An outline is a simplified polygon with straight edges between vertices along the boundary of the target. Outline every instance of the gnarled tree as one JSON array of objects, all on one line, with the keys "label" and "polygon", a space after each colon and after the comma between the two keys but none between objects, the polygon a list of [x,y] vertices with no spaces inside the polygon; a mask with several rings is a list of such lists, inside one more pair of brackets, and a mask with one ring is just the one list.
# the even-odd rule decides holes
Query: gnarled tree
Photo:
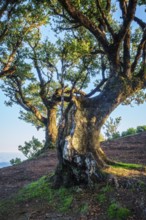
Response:
[{"label": "gnarled tree", "polygon": [[[132,95],[146,86],[146,62],[145,58],[146,40],[146,23],[136,15],[136,9],[139,3],[143,4],[143,1],[132,0],[124,1],[119,0],[117,4],[115,0],[114,2],[118,10],[120,15],[117,21],[113,10],[113,1],[98,1],[100,0],[90,1],[58,0],[58,7],[50,1],[49,2],[53,12],[58,16],[60,16],[60,29],[71,29],[77,32],[81,27],[94,37],[96,54],[100,54],[102,60],[100,70],[101,68],[102,79],[95,89],[85,96],[81,95],[75,96],[72,97],[72,102],[67,109],[60,131],[58,139],[58,146],[59,164],[56,171],[55,182],[56,186],[63,184],[72,184],[89,183],[102,180],[104,176],[101,169],[110,162],[100,147],[99,141],[98,141],[101,128],[107,118],[114,109],[128,97]],[[136,24],[141,29],[138,37],[138,41],[133,44],[133,41],[136,37],[137,31],[133,24]],[[81,37],[84,38],[84,33]]]}]

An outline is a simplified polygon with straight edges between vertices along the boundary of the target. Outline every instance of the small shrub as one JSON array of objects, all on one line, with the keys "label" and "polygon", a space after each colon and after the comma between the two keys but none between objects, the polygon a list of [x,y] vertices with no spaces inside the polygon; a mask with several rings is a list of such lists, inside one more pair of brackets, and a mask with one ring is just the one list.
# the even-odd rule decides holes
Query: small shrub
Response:
[{"label": "small shrub", "polygon": [[136,129],[134,128],[129,128],[125,131],[123,131],[121,136],[124,137],[129,135],[133,135],[136,134]]},{"label": "small shrub", "polygon": [[80,209],[80,213],[83,214],[87,214],[88,210],[89,212],[89,207],[88,203],[85,203],[81,205]]},{"label": "small shrub", "polygon": [[146,125],[142,125],[144,126],[137,126],[136,131],[138,133],[140,133],[146,131]]},{"label": "small shrub", "polygon": [[29,158],[29,159],[37,155],[38,152],[44,147],[44,143],[40,142],[38,139],[33,136],[32,138],[33,139],[28,142],[26,142],[25,141],[24,146],[18,146],[18,150],[22,152],[23,153],[25,157]]},{"label": "small shrub", "polygon": [[63,212],[67,212],[70,208],[73,201],[73,195],[72,195],[70,190],[66,188],[62,187],[57,191],[56,192],[56,196],[58,199],[58,201],[59,211]]},{"label": "small shrub", "polygon": [[71,207],[71,205],[73,201],[73,196],[71,195],[67,195],[67,197],[66,195],[62,201],[60,201],[60,204],[59,211],[63,212],[67,212]]},{"label": "small shrub", "polygon": [[109,207],[107,213],[108,211],[108,215],[109,219],[114,220],[126,220],[128,218],[130,214],[130,210],[126,208],[122,207],[118,204],[116,203],[112,203]]},{"label": "small shrub", "polygon": [[100,195],[96,195],[98,196],[96,197],[98,202],[100,203],[104,203],[106,200],[106,195],[104,194],[98,194]]},{"label": "small shrub", "polygon": [[107,184],[106,186],[101,189],[101,192],[105,192],[104,193],[112,191],[113,187],[112,189],[112,186]]},{"label": "small shrub", "polygon": [[11,165],[16,165],[21,163],[22,162],[21,159],[16,157],[15,159],[11,159],[10,161]]}]

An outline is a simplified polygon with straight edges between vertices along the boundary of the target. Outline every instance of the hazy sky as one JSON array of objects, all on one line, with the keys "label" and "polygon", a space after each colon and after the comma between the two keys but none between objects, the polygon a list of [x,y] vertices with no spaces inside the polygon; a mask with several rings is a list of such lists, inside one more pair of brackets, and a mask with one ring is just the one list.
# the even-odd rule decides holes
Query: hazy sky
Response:
[{"label": "hazy sky", "polygon": [[[29,124],[28,124],[23,121],[18,119],[19,111],[19,107],[15,105],[14,106],[10,108],[5,106],[4,103],[5,98],[1,91],[0,92],[0,152],[16,152],[18,151],[18,147],[19,145],[23,145],[25,141],[27,141],[31,140],[32,136],[34,136],[39,139],[42,140],[44,139],[44,134],[43,130],[36,131],[35,127],[34,127]],[[120,106],[112,113],[111,117],[115,118],[120,116],[123,118],[119,127],[119,131],[121,131],[125,130],[130,127],[135,127],[139,125],[146,125],[146,103],[142,105],[133,107],[121,106]],[[139,8],[137,12],[137,14],[142,14],[142,17],[146,16],[145,15],[144,9],[140,8]]]}]

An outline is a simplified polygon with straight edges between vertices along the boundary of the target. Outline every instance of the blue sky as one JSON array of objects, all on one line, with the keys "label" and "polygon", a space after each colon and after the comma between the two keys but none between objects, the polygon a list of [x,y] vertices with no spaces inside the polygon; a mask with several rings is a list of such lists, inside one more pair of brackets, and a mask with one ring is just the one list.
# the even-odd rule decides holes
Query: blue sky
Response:
[{"label": "blue sky", "polygon": [[[28,124],[23,121],[18,119],[19,111],[19,107],[15,105],[12,107],[6,107],[4,104],[5,97],[4,97],[1,92],[0,99],[0,152],[16,152],[18,151],[18,147],[19,145],[23,145],[25,141],[27,141],[31,140],[32,136],[34,136],[40,140],[44,140],[44,131],[42,130],[37,131],[34,127],[29,124]],[[122,118],[119,128],[120,132],[125,130],[130,127],[135,127],[139,125],[146,125],[146,102],[145,104],[138,106],[131,107],[129,106],[119,106],[111,115],[113,118],[121,116]]]},{"label": "blue sky", "polygon": [[[19,145],[23,145],[25,141],[27,141],[31,140],[32,136],[34,136],[40,140],[44,140],[44,131],[42,130],[37,131],[32,125],[28,124],[23,121],[18,119],[19,113],[19,107],[15,105],[11,108],[4,105],[4,102],[5,98],[1,91],[0,94],[0,152],[16,152],[18,151],[18,147]],[[119,128],[120,132],[125,130],[130,127],[135,127],[139,125],[146,125],[146,102],[145,104],[138,106],[131,107],[129,106],[119,106],[111,115],[113,118],[121,116],[122,118]],[[137,11],[137,14],[141,14],[144,19],[145,15],[144,8],[139,7]]]}]

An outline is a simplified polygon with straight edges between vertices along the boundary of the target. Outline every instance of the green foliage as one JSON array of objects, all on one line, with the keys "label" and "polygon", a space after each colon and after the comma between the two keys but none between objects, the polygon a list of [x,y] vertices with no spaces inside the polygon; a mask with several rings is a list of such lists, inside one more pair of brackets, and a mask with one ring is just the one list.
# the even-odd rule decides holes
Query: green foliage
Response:
[{"label": "green foliage", "polygon": [[112,186],[107,184],[105,187],[102,187],[101,192],[104,193],[109,192],[113,190]]},{"label": "green foliage", "polygon": [[11,165],[16,165],[21,163],[22,162],[21,159],[16,157],[15,159],[11,159],[10,161]]},{"label": "green foliage", "polygon": [[106,200],[107,199],[105,194],[99,194],[99,196],[98,194],[96,198],[99,203],[101,203],[101,204],[105,202]]},{"label": "green foliage", "polygon": [[137,126],[136,131],[138,133],[142,133],[140,132],[146,131],[146,125],[142,125],[144,126]]},{"label": "green foliage", "polygon": [[40,142],[37,138],[33,137],[32,136],[32,140],[28,142],[26,142],[25,141],[24,146],[18,146],[18,150],[22,152],[24,155],[25,156],[28,158],[31,158],[35,156],[44,146],[44,144]]},{"label": "green foliage", "polygon": [[60,211],[61,212],[66,212],[70,210],[72,202],[73,202],[73,197],[72,193],[70,189],[62,188],[61,188],[58,190],[53,189],[52,190],[51,185],[46,177],[45,176],[39,179],[39,180],[28,185],[23,189],[20,191],[17,197],[17,201],[21,202],[21,201],[25,202],[24,201],[30,200],[35,198],[42,199],[46,200],[49,204],[54,204],[54,208]]},{"label": "green foliage", "polygon": [[136,134],[136,129],[134,128],[128,128],[126,131],[122,132],[122,137],[130,135],[132,135]]},{"label": "green foliage", "polygon": [[59,210],[59,211],[63,212],[67,212],[71,207],[71,205],[73,201],[73,195],[70,195],[67,189],[63,188],[60,188],[57,193],[56,196],[58,197],[59,207],[58,206]]},{"label": "green foliage", "polygon": [[102,204],[107,200],[107,196],[106,193],[110,192],[114,189],[109,185],[107,184],[106,186],[102,187],[100,191],[96,197],[97,201]]},{"label": "green foliage", "polygon": [[104,131],[105,136],[109,139],[114,139],[120,137],[120,134],[117,130],[121,120],[121,117],[118,117],[114,119],[110,117],[108,121],[105,123],[103,129],[104,127],[105,133]]},{"label": "green foliage", "polygon": [[131,213],[129,209],[122,207],[118,204],[116,203],[112,203],[109,207],[107,211],[109,219],[118,220],[125,220],[129,217]]},{"label": "green foliage", "polygon": [[87,214],[89,210],[89,204],[87,203],[83,203],[80,207],[80,213],[83,214]]},{"label": "green foliage", "polygon": [[49,183],[48,182],[46,177],[45,176],[39,179],[39,180],[28,185],[21,190],[20,191],[17,197],[17,199],[19,202],[24,201],[26,201],[30,199],[39,198],[45,199],[49,202],[51,202],[54,197],[54,190],[52,190]]},{"label": "green foliage", "polygon": [[144,125],[140,126],[135,127],[137,128],[129,128],[125,131],[124,131],[121,133],[121,137],[124,137],[130,135],[134,135],[138,133],[140,133],[146,131],[146,126]]},{"label": "green foliage", "polygon": [[126,169],[145,169],[145,167],[143,165],[137,164],[124,163],[120,162],[116,162],[113,166],[112,164],[113,167],[120,168],[120,167]]}]

